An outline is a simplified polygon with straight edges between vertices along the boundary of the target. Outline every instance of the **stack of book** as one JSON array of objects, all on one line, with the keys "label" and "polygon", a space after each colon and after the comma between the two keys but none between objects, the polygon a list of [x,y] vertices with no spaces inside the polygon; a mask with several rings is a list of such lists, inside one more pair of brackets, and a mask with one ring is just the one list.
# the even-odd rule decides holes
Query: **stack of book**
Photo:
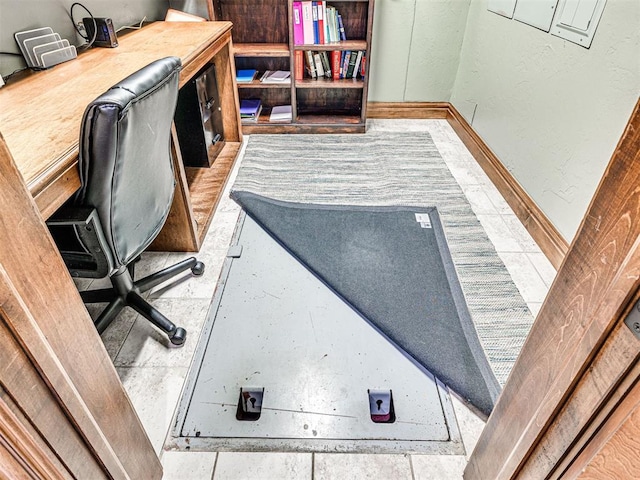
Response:
[{"label": "stack of book", "polygon": [[295,74],[296,80],[303,80],[305,68],[309,78],[330,78],[334,80],[364,78],[366,57],[364,51],[298,51],[295,52]]},{"label": "stack of book", "polygon": [[327,6],[325,1],[293,1],[293,10],[294,44],[298,45],[309,44],[328,44],[346,40],[346,35],[342,18],[335,7]]},{"label": "stack of book", "polygon": [[260,114],[262,110],[262,105],[260,99],[242,99],[240,102],[240,116],[242,121],[246,123],[257,123]]},{"label": "stack of book", "polygon": [[242,69],[236,71],[236,83],[249,83],[253,81],[257,75],[257,71],[254,69]]}]

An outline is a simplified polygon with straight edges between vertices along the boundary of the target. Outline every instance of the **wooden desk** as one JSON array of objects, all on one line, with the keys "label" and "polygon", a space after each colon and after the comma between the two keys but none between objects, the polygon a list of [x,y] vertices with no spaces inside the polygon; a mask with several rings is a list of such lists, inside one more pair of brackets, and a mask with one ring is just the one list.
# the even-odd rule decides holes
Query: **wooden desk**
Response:
[{"label": "wooden desk", "polygon": [[[177,23],[157,22],[122,37],[117,48],[94,48],[75,59],[45,71],[31,73],[28,77],[0,88],[0,130],[23,177],[43,217],[47,218],[80,187],[77,165],[79,130],[83,112],[90,102],[114,84],[156,59],[168,56],[180,57],[184,66],[179,80],[181,87],[207,64],[215,63],[223,116],[225,147],[211,168],[184,169],[179,148],[175,148],[177,187],[174,203],[165,228],[154,244],[157,249],[183,251],[198,251],[209,224],[219,197],[240,147],[241,135],[234,65],[230,60],[232,23],[227,22]],[[174,146],[179,147],[174,131]]]}]

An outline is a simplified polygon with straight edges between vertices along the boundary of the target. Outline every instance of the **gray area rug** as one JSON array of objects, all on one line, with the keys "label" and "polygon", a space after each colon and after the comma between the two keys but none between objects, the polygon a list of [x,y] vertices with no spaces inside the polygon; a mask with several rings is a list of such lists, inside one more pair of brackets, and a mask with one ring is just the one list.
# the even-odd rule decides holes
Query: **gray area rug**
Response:
[{"label": "gray area rug", "polygon": [[437,208],[469,311],[485,354],[498,381],[504,384],[534,320],[527,306],[472,210],[464,194],[441,157],[428,133],[379,133],[358,135],[256,135],[249,138],[242,164],[232,190],[250,192],[274,199],[295,202],[340,205],[397,206],[407,205]]}]

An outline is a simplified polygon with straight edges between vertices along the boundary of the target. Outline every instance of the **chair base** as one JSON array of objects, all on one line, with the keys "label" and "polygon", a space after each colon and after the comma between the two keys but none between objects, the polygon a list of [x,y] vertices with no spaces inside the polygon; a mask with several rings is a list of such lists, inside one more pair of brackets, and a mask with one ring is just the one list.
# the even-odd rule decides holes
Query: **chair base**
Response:
[{"label": "chair base", "polygon": [[135,261],[130,264],[127,269],[110,277],[112,284],[112,288],[80,292],[82,298],[85,303],[109,303],[94,322],[99,333],[103,332],[123,309],[128,306],[134,309],[167,335],[171,343],[176,346],[184,345],[187,333],[185,329],[177,326],[143,298],[140,294],[185,271],[190,269],[195,277],[204,274],[204,264],[191,257],[186,260],[133,282]]}]

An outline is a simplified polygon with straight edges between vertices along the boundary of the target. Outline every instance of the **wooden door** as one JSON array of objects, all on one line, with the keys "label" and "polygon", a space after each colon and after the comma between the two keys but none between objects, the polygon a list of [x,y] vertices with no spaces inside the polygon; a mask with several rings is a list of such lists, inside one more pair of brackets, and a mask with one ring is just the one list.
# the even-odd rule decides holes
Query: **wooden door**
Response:
[{"label": "wooden door", "polygon": [[465,479],[514,479],[576,478],[582,472],[583,478],[640,478],[640,463],[637,459],[637,442],[630,433],[638,423],[640,364],[640,342],[623,321],[633,310],[640,296],[640,113],[639,101],[603,177],[574,240],[565,258],[494,410],[490,417],[465,470]]},{"label": "wooden door", "polygon": [[[161,466],[75,287],[2,137],[0,136],[0,442],[0,458],[7,460],[8,468],[24,468],[26,478],[70,478],[159,479],[162,475]],[[22,437],[26,443],[15,443]]]}]

